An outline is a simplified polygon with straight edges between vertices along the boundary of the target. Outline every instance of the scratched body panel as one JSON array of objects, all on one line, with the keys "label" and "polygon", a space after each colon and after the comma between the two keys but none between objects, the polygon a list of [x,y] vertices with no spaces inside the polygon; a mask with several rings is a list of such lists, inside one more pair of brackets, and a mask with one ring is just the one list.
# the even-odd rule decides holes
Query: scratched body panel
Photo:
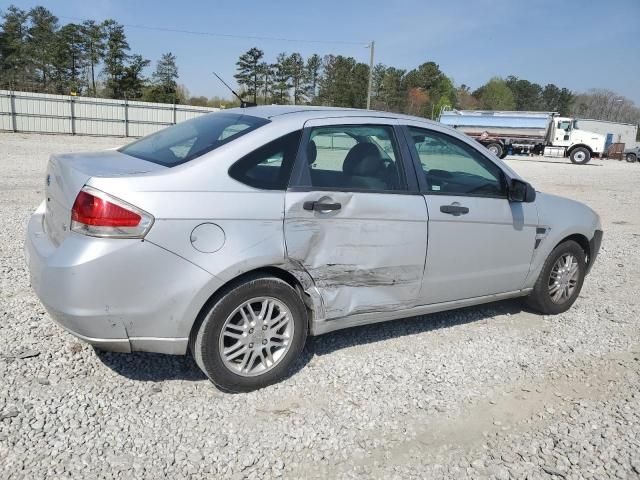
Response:
[{"label": "scratched body panel", "polygon": [[[333,192],[290,192],[286,193],[285,210],[285,238],[288,257],[302,266],[313,279],[324,304],[326,319],[339,318],[355,313],[385,310],[391,308],[406,308],[416,305],[423,277],[427,240],[427,213],[424,199],[418,195]],[[342,205],[340,210],[332,213],[310,212],[302,208],[303,202],[323,196]]]}]

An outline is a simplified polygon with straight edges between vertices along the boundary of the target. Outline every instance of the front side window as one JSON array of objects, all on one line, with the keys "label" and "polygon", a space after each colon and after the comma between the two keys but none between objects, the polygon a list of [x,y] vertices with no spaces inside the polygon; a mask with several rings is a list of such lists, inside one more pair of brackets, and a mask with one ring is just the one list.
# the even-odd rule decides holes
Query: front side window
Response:
[{"label": "front side window", "polygon": [[459,140],[438,132],[417,128],[409,127],[413,146],[418,156],[426,180],[428,193],[433,194],[490,196],[506,197],[506,185],[503,172],[499,167],[470,146]]},{"label": "front side window", "polygon": [[301,138],[301,130],[286,135],[270,142],[255,150],[233,164],[229,171],[231,177],[245,184],[256,188],[272,190],[284,190],[287,186]]},{"label": "front side window", "polygon": [[344,125],[312,128],[306,151],[306,161],[307,169],[303,176],[303,185],[315,188],[328,190],[367,191],[386,192],[403,191],[407,189],[402,169],[397,143],[392,126],[362,125]]},{"label": "front side window", "polygon": [[231,113],[212,113],[182,122],[140,139],[119,149],[120,152],[141,159],[169,167],[185,163],[236,139],[257,128],[266,124],[269,120],[248,115]]}]

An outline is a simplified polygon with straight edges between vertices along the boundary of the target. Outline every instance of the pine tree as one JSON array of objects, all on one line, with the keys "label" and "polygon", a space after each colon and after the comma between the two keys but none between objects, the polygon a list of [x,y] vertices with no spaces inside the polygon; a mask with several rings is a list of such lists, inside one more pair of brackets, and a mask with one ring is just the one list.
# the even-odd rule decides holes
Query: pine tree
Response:
[{"label": "pine tree", "polygon": [[87,57],[84,47],[81,26],[76,24],[71,23],[62,27],[57,33],[53,50],[53,64],[54,68],[53,77],[55,92],[63,94],[67,94],[71,92],[81,92],[86,83],[82,73],[87,65]]},{"label": "pine tree", "polygon": [[53,66],[53,47],[55,44],[56,33],[58,29],[58,18],[52,14],[49,10],[41,6],[37,6],[29,11],[30,25],[27,36],[27,51],[31,61],[36,69],[37,80],[41,85],[44,90],[48,89],[52,74]]},{"label": "pine tree", "polygon": [[261,74],[260,67],[261,62],[260,62],[264,55],[263,51],[254,47],[241,55],[236,63],[238,72],[234,76],[238,84],[243,87],[248,95],[253,98],[253,102],[257,104],[257,98]]},{"label": "pine tree", "polygon": [[288,73],[289,73],[292,91],[293,104],[296,105],[303,103],[308,89],[307,84],[307,78],[304,60],[299,53],[292,53],[287,59]]},{"label": "pine tree", "polygon": [[273,66],[274,76],[274,82],[273,86],[275,103],[282,104],[286,104],[288,100],[288,91],[292,86],[290,82],[291,79],[289,62],[286,53],[281,53],[276,57],[276,62]]},{"label": "pine tree", "polygon": [[3,21],[0,27],[0,83],[9,87],[14,88],[25,84],[31,80],[32,73],[28,59],[26,49],[28,13],[12,5],[6,10],[2,16]]},{"label": "pine tree", "polygon": [[104,72],[107,78],[106,83],[107,92],[110,97],[118,99],[124,98],[124,91],[122,83],[123,78],[126,72],[126,64],[130,57],[127,52],[130,50],[124,31],[124,27],[113,20],[108,20],[103,23],[106,34],[106,51],[104,57]]},{"label": "pine tree", "polygon": [[152,80],[153,84],[147,89],[144,96],[145,100],[162,103],[178,103],[180,100],[177,95],[177,89],[178,69],[176,63],[176,57],[169,52],[162,55],[160,60],[157,62],[156,69],[152,76]]},{"label": "pine tree", "polygon": [[106,46],[106,32],[104,24],[98,24],[92,20],[88,20],[82,23],[81,30],[83,48],[85,52],[90,72],[91,85],[92,95],[97,96],[96,85],[96,71],[98,63],[104,58]]},{"label": "pine tree", "polygon": [[318,93],[318,88],[322,66],[322,59],[318,54],[314,54],[307,59],[306,66],[306,74],[308,86],[308,94],[310,98],[310,103],[315,103],[316,98]]}]

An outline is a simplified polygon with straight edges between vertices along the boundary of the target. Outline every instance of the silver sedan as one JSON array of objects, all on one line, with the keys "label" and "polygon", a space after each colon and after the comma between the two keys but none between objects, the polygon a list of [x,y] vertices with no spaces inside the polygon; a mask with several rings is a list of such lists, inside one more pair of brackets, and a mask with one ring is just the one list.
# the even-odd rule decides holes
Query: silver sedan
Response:
[{"label": "silver sedan", "polygon": [[391,113],[315,107],[250,107],[209,114],[175,125],[116,150],[51,156],[46,173],[46,197],[29,222],[25,250],[33,287],[53,319],[76,336],[103,350],[192,354],[200,368],[221,389],[246,392],[282,380],[302,350],[308,336],[345,328],[522,296],[533,309],[550,315],[565,311],[574,303],[601,244],[602,230],[598,215],[579,202],[538,192],[501,161],[471,139],[441,124]]}]

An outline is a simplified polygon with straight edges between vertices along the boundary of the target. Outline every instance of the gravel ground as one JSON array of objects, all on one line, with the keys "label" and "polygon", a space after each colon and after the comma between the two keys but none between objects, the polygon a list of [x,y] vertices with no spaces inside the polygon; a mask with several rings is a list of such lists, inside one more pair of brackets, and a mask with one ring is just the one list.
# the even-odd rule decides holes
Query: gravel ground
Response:
[{"label": "gravel ground", "polygon": [[521,479],[640,478],[640,349],[639,304],[635,287],[640,269],[639,166],[615,161],[596,161],[577,167],[564,160],[515,159],[508,162],[539,189],[584,201],[600,213],[606,233],[602,251],[578,301],[569,312],[551,318],[524,311],[516,300],[337,332],[310,340],[293,376],[281,383],[251,394],[229,395],[214,389],[189,358],[144,354],[97,353],[53,324],[30,289],[21,249],[27,217],[41,200],[46,159],[50,153],[115,147],[123,139],[11,134],[0,134],[0,268],[0,478],[301,478],[472,478]]}]

